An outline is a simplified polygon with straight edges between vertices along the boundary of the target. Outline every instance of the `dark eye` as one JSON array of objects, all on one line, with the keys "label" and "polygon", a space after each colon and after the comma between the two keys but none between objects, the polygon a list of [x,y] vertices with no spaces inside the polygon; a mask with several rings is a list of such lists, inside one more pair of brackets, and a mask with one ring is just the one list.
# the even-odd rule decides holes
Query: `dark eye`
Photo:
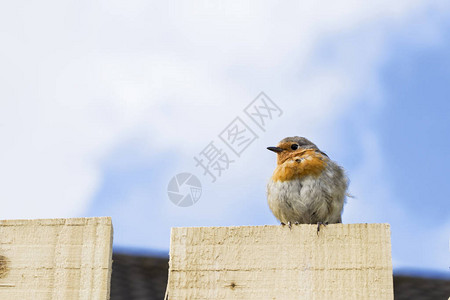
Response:
[{"label": "dark eye", "polygon": [[299,146],[297,145],[299,144],[292,144],[291,147],[292,150],[297,150]]}]

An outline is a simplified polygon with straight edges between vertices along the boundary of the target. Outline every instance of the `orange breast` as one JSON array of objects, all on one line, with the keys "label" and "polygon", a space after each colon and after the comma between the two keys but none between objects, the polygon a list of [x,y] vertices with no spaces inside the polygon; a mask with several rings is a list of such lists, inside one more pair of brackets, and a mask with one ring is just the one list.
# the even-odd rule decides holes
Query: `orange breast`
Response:
[{"label": "orange breast", "polygon": [[273,174],[272,179],[274,181],[284,181],[291,180],[308,176],[319,176],[325,168],[327,164],[326,159],[324,156],[318,153],[313,150],[306,150],[299,154],[294,152],[293,155],[277,166]]}]

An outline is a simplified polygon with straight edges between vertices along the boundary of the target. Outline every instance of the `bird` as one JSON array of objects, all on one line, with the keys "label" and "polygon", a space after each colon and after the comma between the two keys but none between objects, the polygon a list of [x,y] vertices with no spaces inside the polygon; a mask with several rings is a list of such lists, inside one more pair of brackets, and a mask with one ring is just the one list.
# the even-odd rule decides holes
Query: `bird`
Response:
[{"label": "bird", "polygon": [[295,136],[282,139],[276,147],[266,147],[277,154],[277,165],[267,185],[267,199],[270,210],[281,223],[291,228],[293,224],[317,224],[317,233],[319,233],[321,225],[337,223],[342,223],[342,216],[343,208],[346,198],[349,181],[343,168],[333,161],[311,141],[304,137]]}]

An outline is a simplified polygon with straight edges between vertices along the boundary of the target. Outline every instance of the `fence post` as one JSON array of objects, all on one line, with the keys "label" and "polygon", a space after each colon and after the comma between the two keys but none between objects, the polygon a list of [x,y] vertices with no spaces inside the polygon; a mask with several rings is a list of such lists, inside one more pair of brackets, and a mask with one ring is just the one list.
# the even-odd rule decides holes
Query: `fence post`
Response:
[{"label": "fence post", "polygon": [[317,232],[317,225],[295,225],[291,230],[286,226],[201,227],[193,228],[172,228],[168,284],[166,299],[347,299],[393,299],[393,285],[390,234],[390,226],[386,224],[330,224]]},{"label": "fence post", "polygon": [[109,299],[112,256],[112,227],[111,218],[107,217],[97,218],[50,219],[30,220],[6,220],[0,221],[0,299]]}]

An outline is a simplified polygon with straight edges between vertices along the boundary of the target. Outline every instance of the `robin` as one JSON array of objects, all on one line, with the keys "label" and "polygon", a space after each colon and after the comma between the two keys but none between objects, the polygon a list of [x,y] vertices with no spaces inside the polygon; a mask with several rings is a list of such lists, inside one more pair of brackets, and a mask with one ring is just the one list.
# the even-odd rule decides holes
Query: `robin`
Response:
[{"label": "robin", "polygon": [[277,166],[267,186],[268,203],[272,212],[282,225],[286,224],[291,228],[292,224],[318,224],[317,230],[320,231],[320,225],[342,222],[341,216],[348,186],[348,180],[342,168],[332,160],[313,143],[304,137],[286,137],[275,147],[266,148],[277,153]]}]

